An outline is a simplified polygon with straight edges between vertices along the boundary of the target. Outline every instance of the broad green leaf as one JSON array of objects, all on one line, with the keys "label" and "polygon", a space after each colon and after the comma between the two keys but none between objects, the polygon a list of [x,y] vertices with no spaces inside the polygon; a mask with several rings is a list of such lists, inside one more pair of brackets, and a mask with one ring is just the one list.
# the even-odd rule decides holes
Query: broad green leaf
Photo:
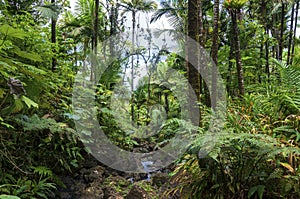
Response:
[{"label": "broad green leaf", "polygon": [[265,187],[264,185],[256,185],[258,186],[251,187],[248,193],[248,198],[252,198],[250,197],[253,196],[254,193],[257,192],[259,197],[259,199],[262,199],[263,198],[263,194]]},{"label": "broad green leaf", "polygon": [[0,26],[0,33],[4,33],[2,34],[9,36],[7,37],[12,37],[16,38],[23,39],[27,36],[26,32],[22,31],[24,30],[14,28],[7,24],[3,24],[5,25]]},{"label": "broad green leaf", "polygon": [[18,197],[17,196],[9,195],[8,195],[0,195],[0,199],[22,199]]},{"label": "broad green leaf", "polygon": [[264,185],[258,185],[257,188],[258,186],[257,190],[259,198],[260,199],[264,198],[263,197],[263,195],[265,187]]},{"label": "broad green leaf", "polygon": [[38,104],[33,101],[25,96],[23,95],[21,99],[22,99],[23,103],[24,101],[25,103],[29,109],[30,108],[32,107],[30,106],[37,108],[38,108]]}]

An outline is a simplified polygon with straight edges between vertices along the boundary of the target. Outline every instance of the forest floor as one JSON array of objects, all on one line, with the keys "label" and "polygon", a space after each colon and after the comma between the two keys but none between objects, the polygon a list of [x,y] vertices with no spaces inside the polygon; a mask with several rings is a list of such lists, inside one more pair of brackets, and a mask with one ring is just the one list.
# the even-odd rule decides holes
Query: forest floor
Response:
[{"label": "forest floor", "polygon": [[[66,199],[155,199],[162,198],[163,193],[167,186],[170,178],[166,171],[162,172],[152,173],[150,179],[148,178],[147,174],[133,174],[117,171],[104,165],[91,156],[88,156],[81,168],[76,171],[71,175],[64,176],[60,176],[61,180],[65,186],[64,188],[58,188],[55,194],[55,198]],[[165,198],[178,198],[175,196]]]}]

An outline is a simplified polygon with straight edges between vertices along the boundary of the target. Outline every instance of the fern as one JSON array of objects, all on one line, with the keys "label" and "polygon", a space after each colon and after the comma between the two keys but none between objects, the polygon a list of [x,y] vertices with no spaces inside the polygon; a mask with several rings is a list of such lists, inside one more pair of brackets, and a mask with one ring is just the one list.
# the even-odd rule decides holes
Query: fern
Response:
[{"label": "fern", "polygon": [[[178,186],[168,189],[164,195],[171,195],[177,191],[182,192],[182,197],[191,198],[196,198],[200,195],[204,198],[212,198],[227,197],[236,198],[244,196],[252,196],[257,192],[262,198],[262,195],[271,197],[275,193],[282,187],[291,183],[295,185],[299,183],[299,178],[293,178],[293,174],[299,176],[299,172],[295,173],[296,170],[288,163],[290,155],[300,156],[300,152],[299,148],[291,147],[283,147],[279,141],[267,135],[261,134],[235,133],[231,133],[228,131],[224,132],[219,138],[213,151],[210,152],[207,157],[200,159],[193,155],[186,155],[176,169],[172,178],[172,182]],[[282,196],[291,195],[291,192],[297,194],[297,187],[291,187],[290,192],[281,191]]]},{"label": "fern", "polygon": [[52,171],[48,168],[43,166],[38,166],[36,167],[31,167],[34,169],[33,173],[37,174],[42,178],[46,178],[50,177],[50,179],[53,175]]}]

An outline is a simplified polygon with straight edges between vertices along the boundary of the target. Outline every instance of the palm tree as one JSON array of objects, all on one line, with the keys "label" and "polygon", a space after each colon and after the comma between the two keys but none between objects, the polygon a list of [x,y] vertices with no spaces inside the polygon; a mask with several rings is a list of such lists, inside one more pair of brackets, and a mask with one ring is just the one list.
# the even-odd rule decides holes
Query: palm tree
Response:
[{"label": "palm tree", "polygon": [[[77,0],[75,6],[75,13],[73,14],[70,12],[66,12],[63,18],[63,29],[66,29],[66,33],[68,37],[73,38],[75,46],[74,51],[77,50],[77,46],[82,49],[82,58],[76,57],[76,59],[79,58],[79,60],[84,60],[89,52],[93,52],[93,53],[97,54],[98,40],[103,41],[109,34],[106,28],[105,18],[105,14],[99,6],[100,2],[99,3],[94,0]],[[92,81],[95,77],[95,69],[92,65],[90,78]],[[83,62],[83,68],[85,68],[85,62]]]},{"label": "palm tree", "polygon": [[100,13],[99,4],[99,0],[79,0],[76,2],[75,11],[75,19],[68,24],[66,25],[76,27],[76,31],[75,32],[79,35],[80,34],[84,42],[84,44],[86,48],[90,46],[93,52],[94,50],[94,53],[97,46],[97,40],[99,36],[99,11]]},{"label": "palm tree", "polygon": [[244,77],[242,64],[241,53],[240,40],[239,36],[238,19],[238,14],[240,13],[240,9],[246,4],[247,0],[236,0],[234,1],[225,1],[225,5],[229,11],[231,17],[233,33],[233,46],[235,53],[235,57],[237,72],[238,82],[239,96],[241,97],[243,96],[245,92],[244,81]]},{"label": "palm tree", "polygon": [[[156,5],[155,1],[141,0],[121,0],[120,6],[124,8],[124,13],[130,12],[132,16],[132,46],[131,53],[134,53],[135,43],[135,36],[136,20],[136,16],[138,12],[149,12],[157,8],[157,3]],[[131,82],[132,100],[134,99],[133,86],[134,88],[134,61],[132,57],[131,62]],[[131,103],[131,111],[132,121],[134,121],[134,105],[133,100]]]}]

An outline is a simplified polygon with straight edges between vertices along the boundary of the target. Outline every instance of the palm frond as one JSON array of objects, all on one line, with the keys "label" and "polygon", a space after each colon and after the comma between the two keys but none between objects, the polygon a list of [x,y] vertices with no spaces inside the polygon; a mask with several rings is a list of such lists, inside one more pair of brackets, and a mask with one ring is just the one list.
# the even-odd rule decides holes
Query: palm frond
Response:
[{"label": "palm frond", "polygon": [[54,4],[50,4],[46,5],[36,6],[36,8],[41,15],[43,17],[48,18],[52,18],[56,20],[57,20],[60,12],[60,7]]},{"label": "palm frond", "polygon": [[165,1],[164,0],[161,4],[162,8],[157,10],[152,16],[151,19],[150,23],[156,22],[158,20],[162,17],[165,16],[168,18],[168,23],[169,21],[170,25],[177,29],[177,28],[182,27],[183,23],[183,20],[181,16],[180,17],[180,12],[184,12],[184,6],[181,6],[181,5],[177,7],[172,6],[171,4]]}]

